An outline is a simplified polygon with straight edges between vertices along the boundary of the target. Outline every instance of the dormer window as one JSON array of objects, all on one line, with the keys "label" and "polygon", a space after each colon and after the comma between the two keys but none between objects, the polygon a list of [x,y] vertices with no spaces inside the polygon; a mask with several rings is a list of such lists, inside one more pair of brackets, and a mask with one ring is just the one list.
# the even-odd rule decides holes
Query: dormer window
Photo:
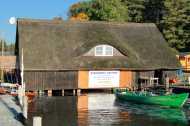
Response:
[{"label": "dormer window", "polygon": [[113,47],[108,45],[99,45],[95,47],[95,56],[113,56]]}]

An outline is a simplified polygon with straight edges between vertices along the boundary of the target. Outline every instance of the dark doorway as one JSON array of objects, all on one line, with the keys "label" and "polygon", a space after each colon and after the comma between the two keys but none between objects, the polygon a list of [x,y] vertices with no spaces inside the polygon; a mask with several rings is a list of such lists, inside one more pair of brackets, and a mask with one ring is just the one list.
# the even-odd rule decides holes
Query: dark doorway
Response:
[{"label": "dark doorway", "polygon": [[158,81],[159,84],[163,84],[163,71],[161,70],[155,70],[154,75],[155,78],[159,78]]}]

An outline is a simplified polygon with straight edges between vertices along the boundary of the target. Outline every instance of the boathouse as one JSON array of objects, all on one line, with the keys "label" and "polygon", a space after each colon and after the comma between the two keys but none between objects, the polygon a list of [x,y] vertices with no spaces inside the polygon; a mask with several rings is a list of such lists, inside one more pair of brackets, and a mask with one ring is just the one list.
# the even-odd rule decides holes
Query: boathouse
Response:
[{"label": "boathouse", "polygon": [[170,48],[154,23],[130,23],[108,22],[104,22],[88,21],[84,22],[70,21],[64,21],[60,19],[48,20],[26,19],[18,19],[17,23],[16,46],[16,53],[21,65],[21,58],[23,54],[24,74],[24,78],[27,90],[47,90],[51,89],[55,90],[66,89],[89,89],[104,88],[123,87],[136,88],[141,83],[146,82],[149,84],[156,82],[159,84],[164,84],[163,80],[165,76],[169,77],[176,76],[176,70],[180,68],[180,64],[176,57],[175,51]]}]

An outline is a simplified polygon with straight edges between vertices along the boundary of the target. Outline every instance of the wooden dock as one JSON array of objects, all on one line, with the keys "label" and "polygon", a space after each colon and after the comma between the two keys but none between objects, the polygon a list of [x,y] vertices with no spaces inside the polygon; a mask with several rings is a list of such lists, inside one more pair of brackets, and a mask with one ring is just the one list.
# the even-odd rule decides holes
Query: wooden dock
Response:
[{"label": "wooden dock", "polygon": [[186,82],[182,82],[184,83],[178,83],[172,84],[171,83],[169,87],[172,88],[181,88],[190,89],[190,84]]},{"label": "wooden dock", "polygon": [[20,106],[16,104],[17,100],[15,98],[9,95],[0,95],[0,126],[24,126],[24,124],[22,122],[22,114],[21,114],[22,112]]}]

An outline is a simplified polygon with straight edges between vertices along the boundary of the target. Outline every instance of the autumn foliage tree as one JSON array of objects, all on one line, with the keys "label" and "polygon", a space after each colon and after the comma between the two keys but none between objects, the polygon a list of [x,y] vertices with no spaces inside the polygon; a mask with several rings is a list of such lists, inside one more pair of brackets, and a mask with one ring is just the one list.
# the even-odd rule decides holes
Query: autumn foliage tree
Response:
[{"label": "autumn foliage tree", "polygon": [[123,21],[128,22],[149,23],[155,23],[163,34],[163,35],[167,41],[170,46],[171,47],[176,49],[179,51],[190,51],[190,0],[82,0],[84,1],[78,3],[71,6],[69,12],[69,16],[71,20],[86,20],[109,21]]},{"label": "autumn foliage tree", "polygon": [[[120,1],[122,0],[89,0],[91,1],[86,1],[80,2],[71,6],[69,11],[69,15],[70,19],[74,17],[79,17],[78,13],[79,14],[82,13],[87,15],[89,20],[109,21],[127,21],[128,16],[127,16],[128,11],[127,6]],[[78,18],[73,18],[76,19]]]},{"label": "autumn foliage tree", "polygon": [[74,15],[70,17],[70,20],[75,21],[76,20],[81,21],[85,21],[89,20],[89,19],[88,15],[82,12],[81,13]]}]

